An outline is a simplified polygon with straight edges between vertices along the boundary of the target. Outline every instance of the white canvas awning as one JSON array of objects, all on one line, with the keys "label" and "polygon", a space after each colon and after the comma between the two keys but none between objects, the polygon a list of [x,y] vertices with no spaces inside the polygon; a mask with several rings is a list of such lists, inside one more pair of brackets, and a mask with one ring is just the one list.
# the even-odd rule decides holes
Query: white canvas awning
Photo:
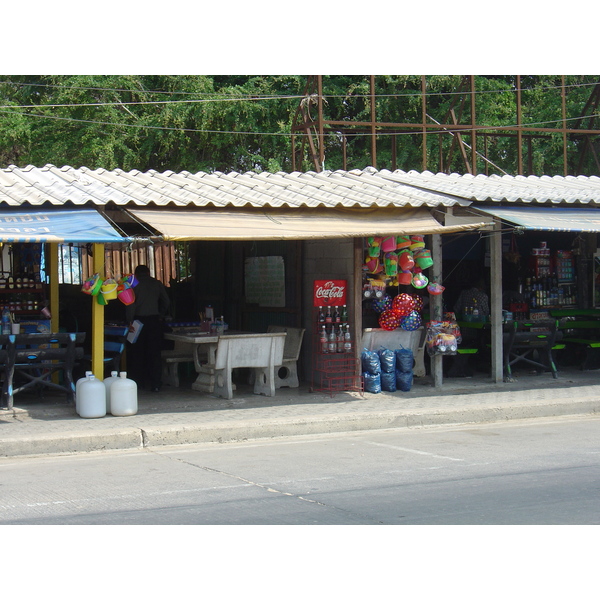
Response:
[{"label": "white canvas awning", "polygon": [[439,234],[478,229],[489,224],[490,220],[483,217],[479,223],[461,224],[445,226],[438,222],[426,208],[384,208],[378,207],[373,209],[356,209],[344,208],[283,210],[271,209],[249,210],[187,210],[183,209],[165,210],[129,209],[130,213],[162,234],[164,240],[177,241],[206,240],[256,240],[317,239],[355,237],[363,237],[371,235]]}]

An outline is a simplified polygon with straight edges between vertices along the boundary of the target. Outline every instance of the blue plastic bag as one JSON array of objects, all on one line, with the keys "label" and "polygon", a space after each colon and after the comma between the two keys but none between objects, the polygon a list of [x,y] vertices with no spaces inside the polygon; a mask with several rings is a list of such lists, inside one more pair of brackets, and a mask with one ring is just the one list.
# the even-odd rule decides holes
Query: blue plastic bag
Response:
[{"label": "blue plastic bag", "polygon": [[381,387],[382,391],[389,392],[397,392],[396,371],[392,372],[382,372],[380,376],[381,378]]},{"label": "blue plastic bag", "polygon": [[362,352],[361,356],[362,368],[363,373],[367,373],[375,375],[381,373],[381,366],[379,356],[376,352],[370,351],[365,348]]},{"label": "blue plastic bag", "polygon": [[407,392],[411,390],[412,385],[413,381],[413,375],[412,371],[408,372],[403,372],[396,370],[396,382],[397,388],[401,391]]},{"label": "blue plastic bag", "polygon": [[366,392],[373,393],[379,393],[382,391],[381,382],[381,374],[373,374],[366,372],[363,374],[364,380],[364,388]]},{"label": "blue plastic bag", "polygon": [[411,349],[402,348],[395,350],[396,362],[396,370],[405,373],[412,372],[414,364],[414,357]]},{"label": "blue plastic bag", "polygon": [[381,347],[378,351],[381,367],[381,371],[387,373],[394,373],[396,366],[396,356],[394,351]]}]

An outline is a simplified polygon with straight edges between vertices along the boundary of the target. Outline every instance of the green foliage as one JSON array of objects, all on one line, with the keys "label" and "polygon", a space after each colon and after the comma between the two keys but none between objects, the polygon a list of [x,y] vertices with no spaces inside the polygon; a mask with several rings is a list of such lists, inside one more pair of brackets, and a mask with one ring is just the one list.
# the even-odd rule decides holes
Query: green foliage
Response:
[{"label": "green foliage", "polygon": [[[291,171],[291,126],[306,85],[306,76],[259,76],[76,75],[72,76],[0,76],[0,165],[83,165],[91,168],[189,171]],[[323,107],[325,120],[346,122],[348,126],[329,129],[325,138],[325,167],[331,170],[361,168],[371,165],[371,93],[369,76],[332,75],[323,77]],[[523,161],[534,174],[563,173],[561,80],[560,76],[522,76],[522,123],[556,128],[558,132],[523,138]],[[376,120],[387,123],[420,124],[423,110],[422,76],[387,75],[375,77]],[[516,76],[476,76],[475,118],[478,125],[495,126],[516,125]],[[427,75],[425,112],[429,123],[451,123],[451,108],[459,124],[471,122],[470,102],[463,76],[451,75]],[[380,129],[377,136],[377,168],[423,169],[422,128],[399,127],[396,131]],[[518,167],[516,140],[495,134],[486,137],[477,136],[477,150],[489,160],[477,159],[477,172],[516,174]],[[466,172],[456,138],[446,131],[427,134],[427,169]],[[593,127],[593,121],[577,121],[592,92],[597,76],[567,76],[566,114],[569,126]],[[579,157],[586,139],[569,136],[569,170],[595,174],[599,170],[592,151],[579,168]],[[315,169],[306,146],[300,169]],[[316,120],[316,104],[310,104],[310,116]],[[470,133],[463,133],[463,140],[470,145]],[[368,124],[362,127],[354,126],[357,120]]]}]

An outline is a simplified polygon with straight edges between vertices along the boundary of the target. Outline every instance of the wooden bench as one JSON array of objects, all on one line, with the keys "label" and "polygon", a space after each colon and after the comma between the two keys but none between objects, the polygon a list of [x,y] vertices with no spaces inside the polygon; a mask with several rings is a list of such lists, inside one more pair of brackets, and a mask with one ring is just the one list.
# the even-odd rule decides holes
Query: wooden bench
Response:
[{"label": "wooden bench", "polygon": [[[74,403],[75,395],[75,385],[72,372],[76,361],[83,357],[83,343],[85,339],[85,332],[73,333],[0,335],[0,343],[2,364],[1,366],[4,376],[2,388],[2,406],[12,409],[14,395],[32,387],[47,387],[65,392],[70,403]],[[54,374],[60,372],[63,376],[63,383],[55,383]]]},{"label": "wooden bench", "polygon": [[282,364],[286,332],[275,333],[231,335],[224,335],[219,338],[216,351],[214,364],[201,365],[198,370],[199,375],[208,379],[207,390],[211,389],[215,395],[229,399],[233,398],[232,370],[238,368],[254,368],[254,393],[270,396],[275,396],[275,367]]}]

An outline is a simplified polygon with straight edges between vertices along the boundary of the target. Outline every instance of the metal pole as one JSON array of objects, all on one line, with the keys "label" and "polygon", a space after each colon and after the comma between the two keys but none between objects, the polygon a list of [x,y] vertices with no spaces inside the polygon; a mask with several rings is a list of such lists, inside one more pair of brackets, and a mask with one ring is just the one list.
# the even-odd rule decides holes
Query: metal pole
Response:
[{"label": "metal pole", "polygon": [[371,110],[371,144],[372,166],[377,169],[376,135],[376,111],[375,84],[375,77],[371,74],[370,79]]},{"label": "metal pole", "polygon": [[[431,247],[433,260],[432,273],[433,280],[439,283],[442,283],[442,247],[440,234],[433,234]],[[438,354],[432,357],[431,364],[431,369],[433,377],[433,381],[435,389],[440,389],[443,384],[443,356]],[[430,320],[442,320],[442,294],[438,295],[430,295]]]},{"label": "metal pole", "polygon": [[493,234],[490,239],[491,279],[490,285],[491,293],[490,319],[491,321],[491,342],[492,380],[496,383],[501,383],[503,380],[503,350],[502,339],[503,335],[502,320],[502,244],[501,223],[499,219],[495,218]]},{"label": "metal pole", "polygon": [[477,175],[477,164],[476,141],[476,115],[475,92],[475,79],[472,74],[470,77],[471,94],[470,92],[471,106],[471,122],[472,126],[471,137],[471,147],[472,157],[471,161],[472,165],[472,173],[474,176]]},{"label": "metal pole", "polygon": [[518,167],[518,174],[523,176],[523,167],[522,144],[522,132],[521,128],[522,124],[521,105],[521,88],[520,77],[518,74],[516,78],[517,94],[517,145]]}]

